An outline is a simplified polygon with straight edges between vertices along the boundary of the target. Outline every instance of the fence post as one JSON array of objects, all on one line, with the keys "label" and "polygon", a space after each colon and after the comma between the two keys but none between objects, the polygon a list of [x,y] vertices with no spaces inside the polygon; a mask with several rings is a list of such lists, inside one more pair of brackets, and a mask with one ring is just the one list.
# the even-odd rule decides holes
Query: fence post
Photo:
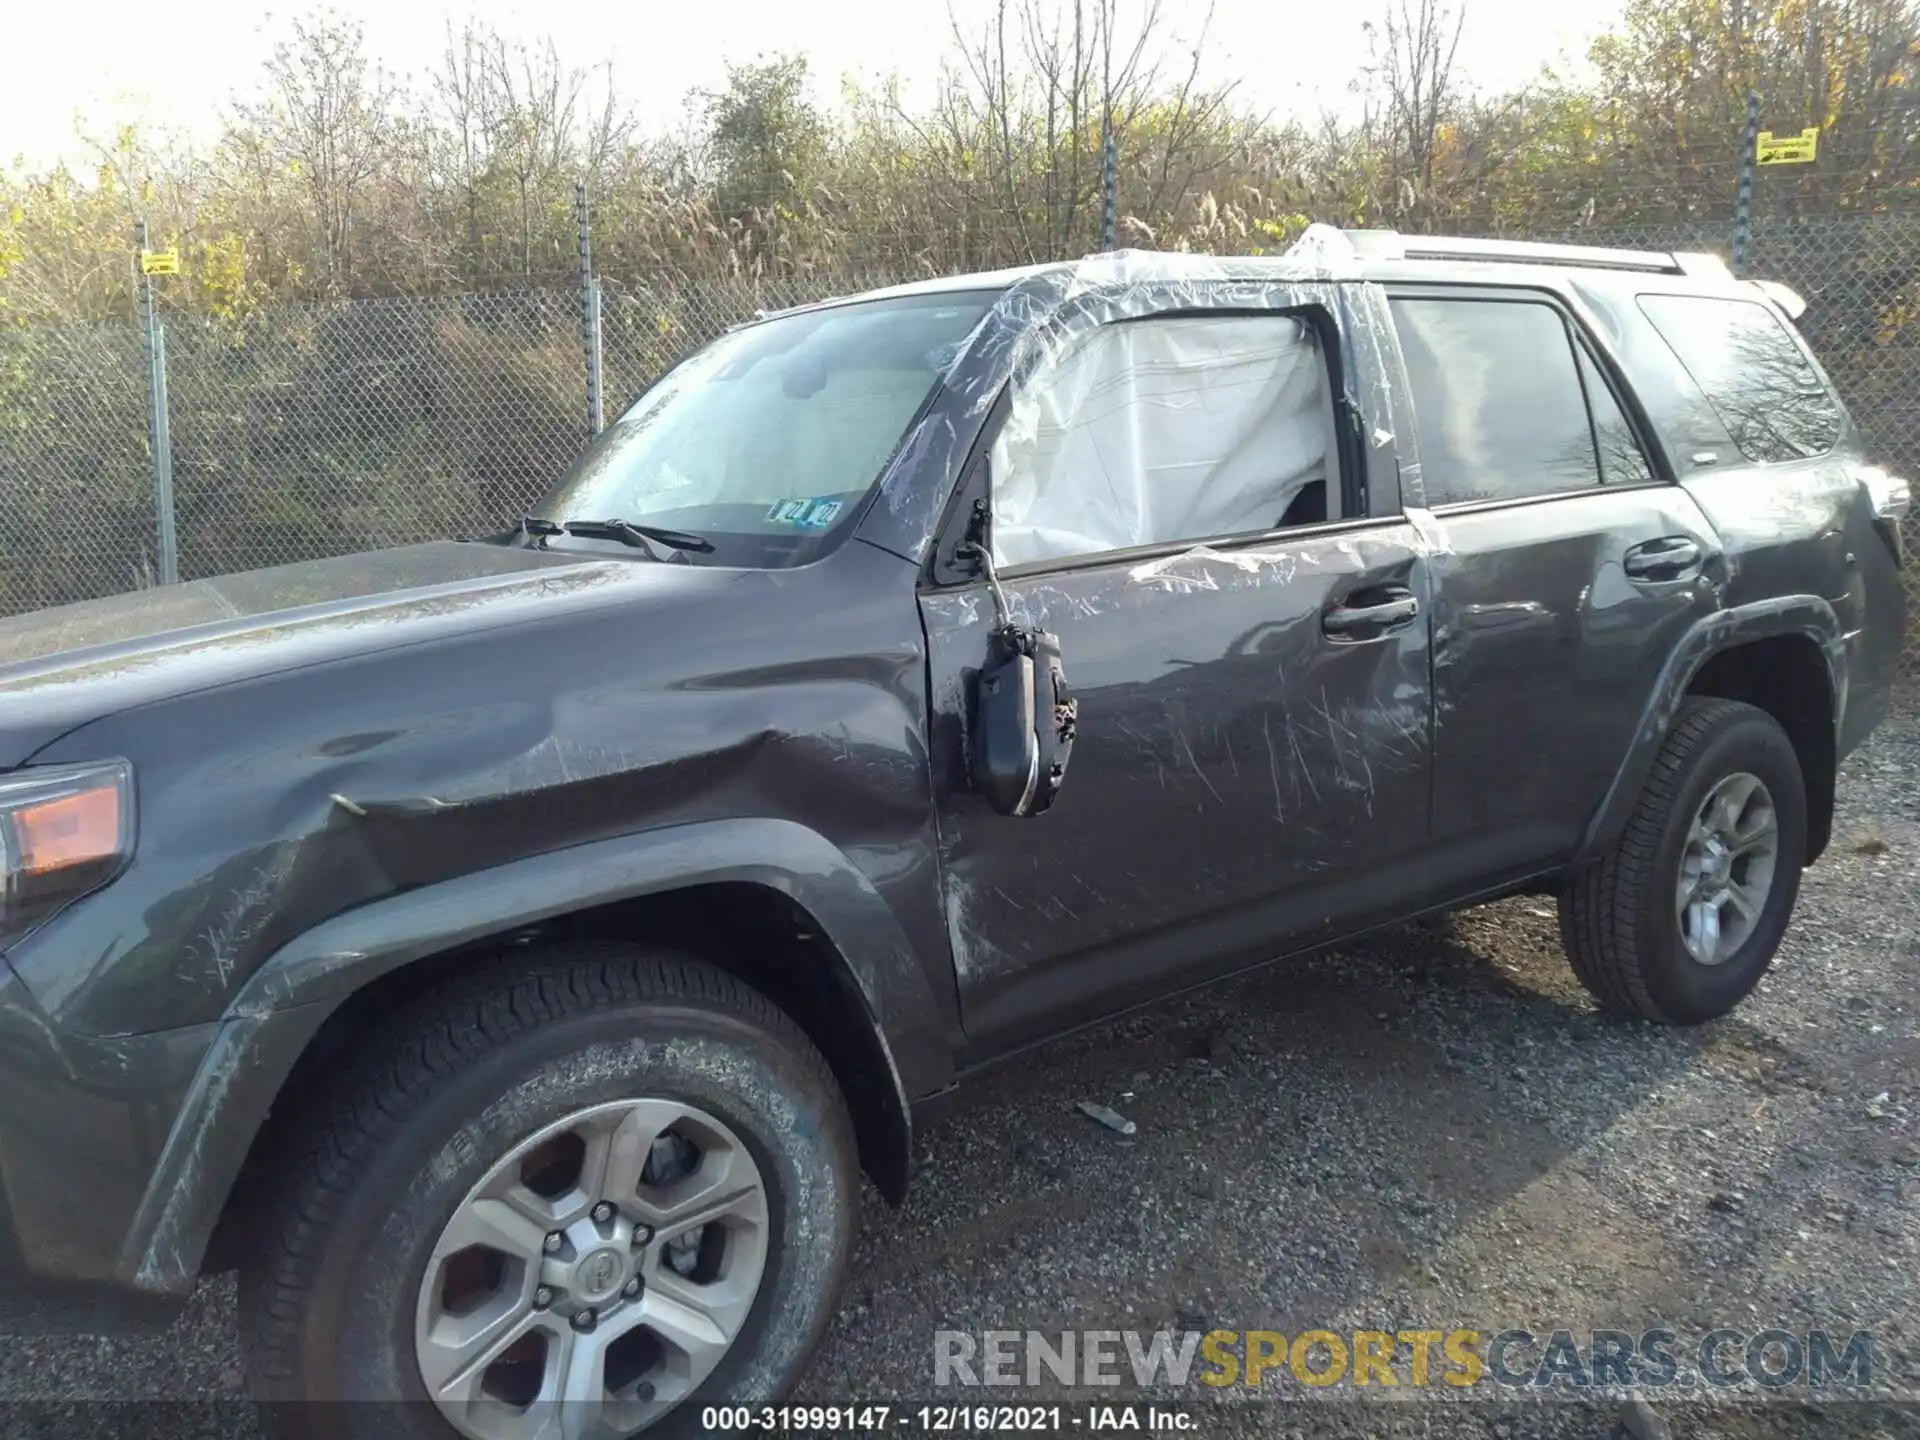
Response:
[{"label": "fence post", "polygon": [[603,357],[601,338],[601,300],[599,284],[592,268],[589,203],[587,185],[582,182],[575,185],[576,217],[578,237],[582,338],[586,366],[588,439],[597,436],[604,427]]},{"label": "fence post", "polygon": [[1753,197],[1759,128],[1759,98],[1757,92],[1749,92],[1747,114],[1743,136],[1732,245],[1732,267],[1737,277],[1745,274],[1750,247]]},{"label": "fence post", "polygon": [[1117,141],[1110,124],[1104,128],[1103,142],[1102,249],[1109,252],[1116,248],[1117,234]]},{"label": "fence post", "polygon": [[150,444],[158,545],[158,576],[160,583],[170,585],[178,582],[177,544],[171,462],[164,326],[156,312],[152,275],[144,260],[149,251],[149,226],[144,216],[136,225],[136,264],[140,272],[150,402]]}]

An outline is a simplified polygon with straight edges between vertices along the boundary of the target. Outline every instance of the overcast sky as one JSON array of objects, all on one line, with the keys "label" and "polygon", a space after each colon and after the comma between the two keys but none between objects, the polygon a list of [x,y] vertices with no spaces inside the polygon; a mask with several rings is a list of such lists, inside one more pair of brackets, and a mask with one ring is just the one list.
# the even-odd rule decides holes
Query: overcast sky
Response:
[{"label": "overcast sky", "polygon": [[[552,35],[569,63],[613,62],[622,86],[650,128],[672,124],[689,89],[718,81],[726,63],[787,50],[809,55],[822,100],[834,100],[841,77],[869,79],[890,71],[924,86],[935,73],[950,37],[948,0],[715,0],[711,3],[540,4],[517,0],[337,0],[333,8],[364,23],[371,51],[393,72],[417,75],[431,67],[448,27],[473,16],[516,37]],[[172,5],[95,0],[87,4],[24,4],[9,18],[0,91],[0,160],[23,156],[32,164],[77,153],[73,117],[83,113],[101,133],[135,117],[200,138],[216,132],[222,107],[237,87],[251,84],[293,4],[270,16],[248,0],[178,0]],[[1217,0],[1206,52],[1207,73],[1216,81],[1235,80],[1256,105],[1285,115],[1338,107],[1366,48],[1361,26],[1382,0]],[[1587,37],[1617,11],[1618,0],[1465,0],[1468,14],[1459,63],[1476,82],[1493,88],[1524,80],[1545,63],[1582,51]],[[1170,38],[1191,41],[1206,8],[1193,0],[1165,0]],[[985,16],[992,0],[953,0],[952,9],[969,27]]]}]

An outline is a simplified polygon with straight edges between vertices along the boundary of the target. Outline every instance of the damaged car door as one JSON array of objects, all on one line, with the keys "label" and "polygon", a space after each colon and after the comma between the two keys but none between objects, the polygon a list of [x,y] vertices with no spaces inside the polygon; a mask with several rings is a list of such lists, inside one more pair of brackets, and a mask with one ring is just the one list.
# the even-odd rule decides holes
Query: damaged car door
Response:
[{"label": "damaged car door", "polygon": [[1550,293],[1528,289],[1395,286],[1388,298],[1409,383],[1423,490],[1436,550],[1433,632],[1436,710],[1434,818],[1435,862],[1459,884],[1530,874],[1573,853],[1642,721],[1664,667],[1688,628],[1713,610],[1728,574],[1722,544],[1694,499],[1655,470],[1652,443],[1628,413],[1591,337]]},{"label": "damaged car door", "polygon": [[[1391,493],[1376,515],[1362,500],[1361,420],[1347,398],[1359,388],[1344,367],[1334,287],[1294,287],[1285,309],[1153,314],[1087,327],[1010,386],[962,482],[941,553],[976,557],[975,574],[927,585],[920,600],[929,645],[933,764],[947,915],[968,1042],[984,1055],[1058,1024],[1062,1010],[1113,1009],[1185,979],[1268,958],[1369,912],[1428,840],[1430,704],[1424,548]],[[1014,803],[1024,781],[979,771],[1009,751],[982,724],[1018,737],[1027,716],[1065,720],[1073,759],[1041,805]],[[1021,636],[1031,637],[1041,666],[1007,670]],[[1039,689],[1007,702],[1008,674]]]}]

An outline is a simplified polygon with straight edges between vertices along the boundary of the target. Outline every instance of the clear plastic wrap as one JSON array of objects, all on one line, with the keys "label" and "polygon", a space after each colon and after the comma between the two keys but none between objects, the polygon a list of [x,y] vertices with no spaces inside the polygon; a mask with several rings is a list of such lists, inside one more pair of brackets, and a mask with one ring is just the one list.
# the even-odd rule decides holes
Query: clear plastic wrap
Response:
[{"label": "clear plastic wrap", "polygon": [[[1184,316],[1216,326],[1239,316],[1307,307],[1339,308],[1345,357],[1332,385],[1345,389],[1358,383],[1362,393],[1348,395],[1366,417],[1368,447],[1388,475],[1403,473],[1393,455],[1398,389],[1392,382],[1384,306],[1371,303],[1360,290],[1330,283],[1359,274],[1352,248],[1339,233],[1316,226],[1284,257],[1237,257],[1121,251],[979,278],[1000,292],[988,314],[945,363],[946,392],[909,433],[881,485],[880,502],[870,510],[860,532],[870,542],[917,561],[923,557],[948,494],[940,480],[953,476],[1001,395],[1023,393],[1029,378],[1066,363],[1092,336],[1135,328],[1118,322],[1144,321],[1156,328]],[[1145,533],[1166,538],[1171,517],[1121,497],[1109,501],[1101,515],[1070,515],[1037,491],[1024,516],[1011,521],[1012,532],[1027,527],[1027,537],[1002,539],[1010,520],[996,513],[996,545],[1007,564],[1084,535],[1100,550],[1122,541],[1104,537]],[[1193,527],[1178,526],[1194,536],[1223,533],[1209,515],[1231,514],[1235,472],[1230,466],[1197,487]],[[1231,460],[1233,420],[1186,460]],[[996,492],[996,506],[1026,504],[1011,490]],[[1260,442],[1274,437],[1249,432],[1243,419],[1241,439]],[[1041,404],[1062,419],[1069,411],[1057,400]],[[1037,437],[1045,416],[1037,409],[1028,419]],[[1301,425],[1288,444],[1299,445],[1308,431]],[[1295,458],[1303,473],[1312,462],[1303,452]],[[1328,493],[1329,516],[1334,515],[1339,496]],[[1330,416],[1336,390],[1322,398]],[[1330,446],[1321,430],[1321,465]],[[1285,443],[1271,453],[1284,466]],[[1143,454],[1134,457],[1156,463],[1164,457]]]},{"label": "clear plastic wrap", "polygon": [[1152,320],[1100,328],[1019,383],[991,455],[995,561],[1008,565],[1164,542],[1272,529],[1309,484],[1328,481],[1332,415],[1322,356],[1312,328],[1293,316],[1228,314]]}]

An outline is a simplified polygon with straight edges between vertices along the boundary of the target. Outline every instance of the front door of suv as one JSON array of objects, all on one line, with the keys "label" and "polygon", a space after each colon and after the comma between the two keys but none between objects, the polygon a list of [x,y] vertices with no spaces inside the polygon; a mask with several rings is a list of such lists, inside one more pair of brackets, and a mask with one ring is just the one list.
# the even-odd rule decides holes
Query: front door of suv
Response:
[{"label": "front door of suv", "polygon": [[1648,446],[1591,338],[1555,296],[1539,290],[1394,287],[1388,296],[1412,396],[1427,527],[1435,546],[1433,628],[1435,727],[1433,839],[1436,863],[1464,880],[1523,873],[1566,859],[1580,842],[1642,720],[1659,673],[1682,632],[1715,605],[1713,585],[1724,578],[1723,554],[1712,527],[1685,491],[1659,477]]},{"label": "front door of suv", "polygon": [[1012,615],[1057,634],[1079,711],[1078,738],[1058,802],[1034,820],[1001,816],[968,786],[968,697],[995,619],[990,591],[981,581],[931,588],[921,597],[931,665],[933,767],[948,919],[968,1040],[980,1054],[1163,990],[1170,982],[1273,956],[1290,940],[1333,928],[1374,901],[1389,863],[1413,856],[1427,842],[1430,721],[1425,559],[1417,529],[1399,514],[1351,516],[1357,427],[1338,423],[1327,366],[1337,349],[1331,311],[1150,316],[1091,329],[1016,388],[984,450],[998,568]]}]

